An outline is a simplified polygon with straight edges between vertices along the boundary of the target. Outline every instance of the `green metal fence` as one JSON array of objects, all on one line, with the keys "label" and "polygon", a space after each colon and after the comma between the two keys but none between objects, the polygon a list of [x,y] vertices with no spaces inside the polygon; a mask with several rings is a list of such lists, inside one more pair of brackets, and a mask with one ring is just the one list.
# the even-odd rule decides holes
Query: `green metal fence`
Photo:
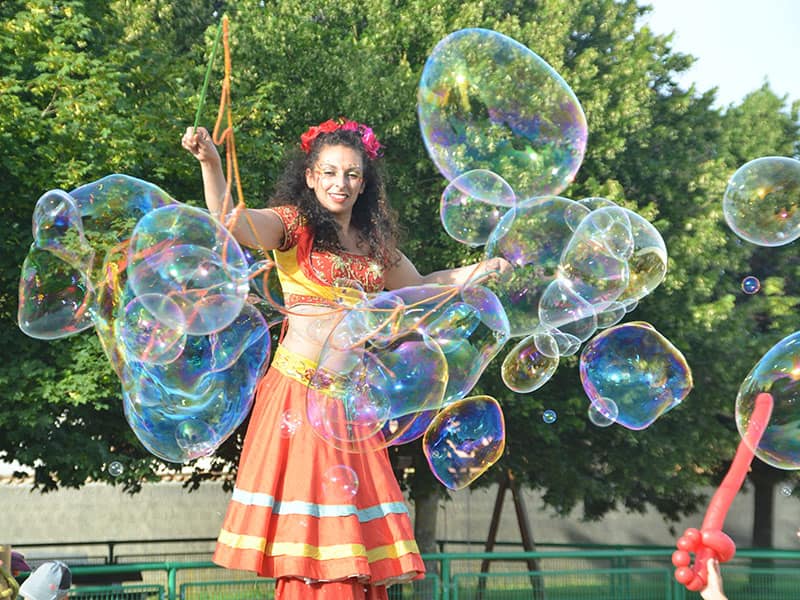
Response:
[{"label": "green metal fence", "polygon": [[[645,549],[567,550],[530,552],[456,553],[424,555],[429,571],[424,579],[389,588],[389,600],[696,600],[700,594],[688,592],[673,579],[672,548],[643,548]],[[70,598],[101,600],[227,600],[274,599],[274,581],[254,578],[252,573],[222,569],[209,561],[167,562],[83,566],[71,565],[76,585],[71,592]],[[740,550],[732,561],[722,566],[726,594],[733,600],[793,600],[800,597],[800,552],[789,551]],[[114,585],[85,587],[78,584],[87,578],[117,581]]]},{"label": "green metal fence", "polygon": [[74,588],[70,591],[69,598],[72,600],[76,599],[87,600],[164,600],[166,596],[165,587],[158,585],[112,585],[108,586],[83,586]]}]

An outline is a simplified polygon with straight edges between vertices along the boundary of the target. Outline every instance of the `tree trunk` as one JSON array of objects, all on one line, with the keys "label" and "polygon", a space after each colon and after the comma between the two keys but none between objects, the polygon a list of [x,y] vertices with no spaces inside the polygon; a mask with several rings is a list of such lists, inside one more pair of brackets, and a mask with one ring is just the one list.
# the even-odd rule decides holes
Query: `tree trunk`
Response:
[{"label": "tree trunk", "polygon": [[[439,495],[435,492],[415,497],[415,516],[414,525],[415,537],[421,553],[426,554],[437,554],[436,530]],[[415,598],[433,598],[433,586],[425,582],[419,582],[415,587]],[[437,575],[439,566],[439,561],[429,559],[425,564],[426,570],[429,575]]]},{"label": "tree trunk", "polygon": [[[773,544],[774,491],[776,486],[786,475],[782,472],[755,458],[751,467],[750,478],[754,487],[754,512],[752,536],[752,546],[756,548],[771,548]],[[772,559],[754,559],[751,564],[754,571],[750,575],[748,583],[748,593],[754,597],[765,597],[772,587],[774,576],[768,572],[761,572],[762,569],[770,570],[774,567]]]},{"label": "tree trunk", "polygon": [[752,536],[752,546],[758,548],[771,548],[773,544],[774,491],[776,486],[784,477],[784,473],[756,459],[753,463],[750,478],[754,486],[754,514]]}]

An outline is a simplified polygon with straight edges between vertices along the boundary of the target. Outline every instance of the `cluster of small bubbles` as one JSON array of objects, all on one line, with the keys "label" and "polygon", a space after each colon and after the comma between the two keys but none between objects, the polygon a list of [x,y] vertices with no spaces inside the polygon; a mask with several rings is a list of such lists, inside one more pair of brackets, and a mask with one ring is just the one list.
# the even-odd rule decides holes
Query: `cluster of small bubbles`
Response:
[{"label": "cluster of small bubbles", "polygon": [[351,503],[356,496],[359,488],[359,479],[357,473],[352,467],[342,464],[330,467],[323,473],[322,482],[324,497],[333,503],[340,502]]},{"label": "cluster of small bubbles", "polygon": [[648,427],[661,415],[680,403],[687,396],[693,385],[691,372],[682,353],[648,323],[634,322],[615,326],[600,333],[585,346],[580,358],[580,374],[583,387],[593,406],[609,415],[615,415],[615,422],[629,429],[638,430]]},{"label": "cluster of small bubbles", "polygon": [[749,439],[745,436],[755,408],[758,395],[765,391],[771,395],[773,403],[771,415],[756,448],[751,448],[759,459],[776,468],[788,470],[800,469],[800,439],[797,435],[797,429],[800,416],[800,332],[796,332],[784,338],[767,351],[746,376],[741,384],[737,395],[735,411],[737,427],[745,442]]},{"label": "cluster of small bubbles", "polygon": [[107,471],[112,477],[117,477],[121,476],[124,472],[124,467],[122,463],[118,461],[113,461],[108,464]]},{"label": "cluster of small bubbles", "polygon": [[546,409],[542,414],[542,419],[546,424],[550,424],[555,423],[557,419],[557,415],[556,411],[551,409]]},{"label": "cluster of small bubbles", "polygon": [[781,491],[782,495],[787,496],[787,497],[792,495],[793,493],[793,488],[788,486],[782,486]]},{"label": "cluster of small bubbles", "polygon": [[575,201],[558,195],[572,180],[582,161],[586,140],[586,122],[578,100],[563,79],[537,55],[509,37],[484,29],[463,29],[448,36],[437,45],[424,66],[418,90],[418,117],[427,152],[449,183],[442,196],[439,214],[446,233],[468,246],[486,245],[485,258],[502,258],[512,266],[511,274],[487,283],[507,315],[510,337],[524,337],[507,355],[501,370],[504,383],[513,391],[524,393],[540,388],[553,376],[561,357],[574,355],[598,330],[613,327],[664,279],[667,265],[666,247],[658,231],[643,217],[605,198],[593,197]]},{"label": "cluster of small bubbles", "polygon": [[755,294],[759,292],[761,288],[761,282],[757,277],[753,276],[747,276],[742,280],[741,284],[741,288],[743,292],[749,295]]},{"label": "cluster of small bubbles", "polygon": [[317,370],[312,377],[306,404],[308,422],[322,439],[339,448],[354,451],[409,442],[423,435],[438,411],[447,405],[466,396],[509,337],[507,319],[498,299],[488,288],[478,285],[456,288],[434,285],[403,288],[380,293],[347,311],[330,334],[323,346]]},{"label": "cluster of small bubbles", "polygon": [[600,329],[613,326],[635,307],[637,302],[660,284],[666,274],[667,254],[663,239],[655,228],[640,216],[609,201],[584,203],[556,196],[546,196],[521,202],[501,220],[488,240],[485,253],[488,258],[501,257],[512,265],[511,275],[488,284],[506,309],[512,336],[527,336],[545,331],[556,338],[561,356],[569,356]]},{"label": "cluster of small bubbles", "polygon": [[70,191],[52,190],[41,197],[34,210],[34,241],[24,263],[20,283],[19,325],[26,334],[43,339],[57,339],[94,327],[120,379],[126,417],[135,434],[150,452],[168,461],[179,463],[210,454],[237,428],[249,411],[256,382],[270,348],[266,322],[260,312],[246,302],[249,291],[249,264],[241,248],[223,226],[204,211],[181,204],[150,183],[123,175],[112,175]]},{"label": "cluster of small bubbles", "polygon": [[500,405],[494,398],[487,396],[476,396],[461,399],[447,406],[438,413],[426,431],[423,438],[423,449],[429,465],[435,477],[448,488],[455,490],[464,488],[474,481],[502,456],[505,445],[505,423]]},{"label": "cluster of small bubbles", "polygon": [[723,199],[723,211],[726,221],[733,232],[744,240],[760,246],[774,247],[789,244],[800,236],[800,161],[791,158],[775,156],[754,159],[740,167],[729,180]]}]

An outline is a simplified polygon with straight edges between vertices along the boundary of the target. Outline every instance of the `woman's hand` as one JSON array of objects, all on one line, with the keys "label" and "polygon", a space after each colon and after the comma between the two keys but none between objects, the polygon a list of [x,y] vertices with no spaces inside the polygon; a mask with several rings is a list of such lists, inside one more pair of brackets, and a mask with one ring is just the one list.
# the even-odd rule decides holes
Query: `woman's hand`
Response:
[{"label": "woman's hand", "polygon": [[188,127],[181,140],[181,145],[193,155],[200,163],[221,164],[220,156],[210,134],[205,128],[201,127],[196,128],[192,127]]},{"label": "woman's hand", "polygon": [[505,280],[509,278],[513,271],[513,266],[509,261],[502,257],[494,257],[483,261],[479,264],[477,276],[482,277],[488,276],[490,278],[496,280]]}]

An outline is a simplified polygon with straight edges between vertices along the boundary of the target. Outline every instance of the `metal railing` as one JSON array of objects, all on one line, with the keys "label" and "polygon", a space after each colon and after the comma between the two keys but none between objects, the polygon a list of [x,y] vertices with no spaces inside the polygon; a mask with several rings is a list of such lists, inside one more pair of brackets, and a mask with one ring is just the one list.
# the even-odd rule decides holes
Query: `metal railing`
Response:
[{"label": "metal railing", "polygon": [[[390,588],[390,600],[684,600],[700,596],[687,591],[674,580],[670,548],[643,548],[639,549],[562,550],[528,552],[479,552],[432,554],[423,557],[431,568],[425,579]],[[242,600],[254,598],[272,599],[274,593],[272,580],[254,578],[252,573],[222,569],[208,561],[180,562],[164,561],[106,565],[71,565],[75,584],[69,598],[92,600]],[[800,551],[740,550],[732,561],[723,565],[726,591],[731,600],[787,600],[800,597]],[[117,582],[104,586],[83,586],[80,582],[95,577]],[[524,569],[534,559],[539,567],[535,572]],[[488,561],[489,571],[481,572],[482,561]]]}]

